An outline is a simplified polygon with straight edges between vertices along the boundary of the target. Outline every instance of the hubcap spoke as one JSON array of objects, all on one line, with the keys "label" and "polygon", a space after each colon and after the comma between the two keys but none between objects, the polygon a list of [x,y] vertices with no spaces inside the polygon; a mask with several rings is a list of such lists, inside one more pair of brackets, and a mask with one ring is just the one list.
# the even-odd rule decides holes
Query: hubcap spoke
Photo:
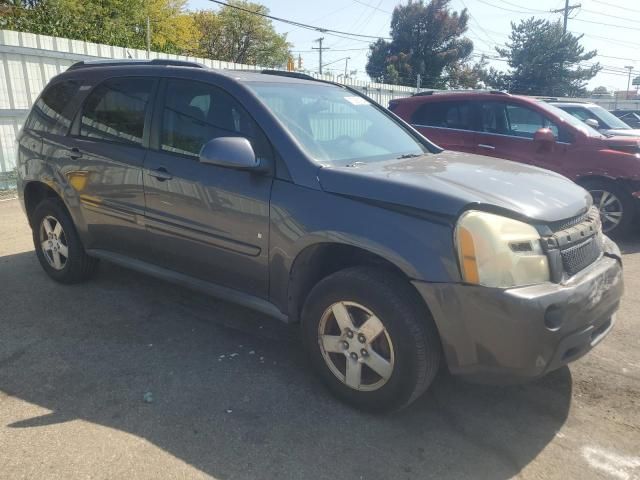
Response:
[{"label": "hubcap spoke", "polygon": [[42,224],[47,235],[54,233],[50,223],[49,222],[49,218],[48,220],[47,218],[43,220]]},{"label": "hubcap spoke", "polygon": [[603,207],[603,206],[607,205],[607,201],[610,197],[610,194],[607,192],[603,192],[600,198],[599,207],[601,210]]},{"label": "hubcap spoke", "polygon": [[361,382],[361,377],[362,365],[358,360],[347,359],[346,368],[345,383],[352,388],[359,389]]},{"label": "hubcap spoke", "polygon": [[60,255],[61,254],[57,251],[53,251],[52,254],[54,265],[55,268],[57,269],[61,269],[62,267],[62,263]]},{"label": "hubcap spoke", "polygon": [[360,327],[359,332],[363,334],[368,342],[372,342],[376,338],[384,331],[384,326],[380,320],[373,314],[369,319],[366,320],[364,324]]},{"label": "hubcap spoke", "polygon": [[57,222],[53,230],[54,235],[59,238],[62,231],[62,227],[60,223],[61,222]]},{"label": "hubcap spoke", "polygon": [[387,380],[390,378],[393,368],[390,362],[385,359],[377,353],[371,349],[368,356],[364,357],[363,359],[367,366],[370,368],[384,379]]},{"label": "hubcap spoke", "polygon": [[355,330],[351,316],[348,311],[344,303],[340,302],[333,305],[332,310],[339,327],[343,331],[347,329]]},{"label": "hubcap spoke", "polygon": [[42,250],[46,252],[51,250],[53,248],[49,245],[49,241],[47,240],[46,240],[41,243]]},{"label": "hubcap spoke", "polygon": [[326,352],[335,353],[344,353],[345,347],[344,349],[342,338],[341,336],[329,335],[322,335],[321,339],[323,347]]},{"label": "hubcap spoke", "polygon": [[58,250],[59,253],[66,258],[68,258],[68,247],[60,243]]}]

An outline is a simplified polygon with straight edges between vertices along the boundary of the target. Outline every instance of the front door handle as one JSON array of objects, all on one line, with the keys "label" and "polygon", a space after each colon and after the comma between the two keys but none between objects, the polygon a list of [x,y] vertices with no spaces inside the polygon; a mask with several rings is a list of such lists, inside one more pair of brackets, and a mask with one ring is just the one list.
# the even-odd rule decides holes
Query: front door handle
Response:
[{"label": "front door handle", "polygon": [[72,147],[74,148],[69,149],[69,157],[74,160],[76,160],[82,158],[82,153],[80,149],[76,147]]},{"label": "front door handle", "polygon": [[490,150],[495,150],[495,146],[490,145],[486,144],[478,144],[478,147]]},{"label": "front door handle", "polygon": [[160,167],[156,169],[154,169],[149,171],[149,175],[155,178],[159,181],[164,181],[172,179],[172,175],[169,173],[165,167]]}]

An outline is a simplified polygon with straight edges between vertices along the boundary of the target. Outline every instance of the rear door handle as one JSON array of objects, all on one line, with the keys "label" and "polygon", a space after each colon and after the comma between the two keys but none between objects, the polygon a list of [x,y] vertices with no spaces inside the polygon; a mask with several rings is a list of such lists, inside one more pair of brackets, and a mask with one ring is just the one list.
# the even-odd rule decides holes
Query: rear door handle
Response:
[{"label": "rear door handle", "polygon": [[478,147],[490,150],[495,150],[495,146],[490,145],[486,144],[478,144]]},{"label": "rear door handle", "polygon": [[82,158],[82,153],[80,149],[76,147],[72,147],[74,148],[69,149],[69,157],[74,160],[76,160]]},{"label": "rear door handle", "polygon": [[149,175],[155,178],[159,181],[164,181],[172,179],[172,175],[169,173],[165,167],[160,167],[156,169],[154,169],[149,171]]}]

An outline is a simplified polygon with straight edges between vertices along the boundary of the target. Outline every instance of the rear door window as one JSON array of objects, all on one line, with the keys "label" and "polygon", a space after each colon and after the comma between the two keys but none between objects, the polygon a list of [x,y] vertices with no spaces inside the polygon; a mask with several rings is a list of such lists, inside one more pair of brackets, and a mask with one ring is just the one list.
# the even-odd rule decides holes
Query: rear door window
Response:
[{"label": "rear door window", "polygon": [[473,110],[471,102],[430,102],[424,104],[416,111],[412,117],[412,123],[416,125],[465,130],[473,130]]},{"label": "rear door window", "polygon": [[503,102],[492,101],[481,103],[482,132],[498,134],[522,138],[532,139],[536,131],[542,128],[546,128],[550,129],[558,141],[569,142],[569,134],[541,113],[534,109],[522,105]]},{"label": "rear door window", "polygon": [[136,145],[142,145],[146,113],[151,97],[154,82],[148,78],[116,78],[104,82],[96,87],[85,101],[80,122],[80,136],[120,143]]},{"label": "rear door window", "polygon": [[50,86],[45,90],[35,103],[26,122],[25,128],[48,133],[65,135],[69,128],[72,120],[73,113],[68,107],[77,93],[80,87],[79,83],[73,80],[65,80]]}]

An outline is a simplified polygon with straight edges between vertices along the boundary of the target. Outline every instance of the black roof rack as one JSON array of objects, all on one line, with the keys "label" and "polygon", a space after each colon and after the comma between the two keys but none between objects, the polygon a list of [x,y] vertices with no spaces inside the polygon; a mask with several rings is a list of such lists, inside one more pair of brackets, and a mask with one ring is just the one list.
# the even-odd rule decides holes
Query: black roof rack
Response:
[{"label": "black roof rack", "polygon": [[418,92],[411,96],[427,96],[437,94],[459,94],[480,93],[484,93],[500,95],[509,95],[509,93],[504,91],[496,90],[474,89],[463,89],[459,90],[429,90]]},{"label": "black roof rack", "polygon": [[269,75],[273,75],[294,78],[308,80],[319,80],[309,75],[298,72],[280,70],[268,69],[265,69],[258,72],[260,73]]},{"label": "black roof rack", "polygon": [[73,64],[67,70],[75,70],[85,68],[117,66],[155,65],[160,66],[179,66],[201,68],[207,68],[200,63],[194,62],[177,60],[165,59],[141,60],[126,59],[118,60],[104,59],[106,60],[96,60],[80,61]]}]

